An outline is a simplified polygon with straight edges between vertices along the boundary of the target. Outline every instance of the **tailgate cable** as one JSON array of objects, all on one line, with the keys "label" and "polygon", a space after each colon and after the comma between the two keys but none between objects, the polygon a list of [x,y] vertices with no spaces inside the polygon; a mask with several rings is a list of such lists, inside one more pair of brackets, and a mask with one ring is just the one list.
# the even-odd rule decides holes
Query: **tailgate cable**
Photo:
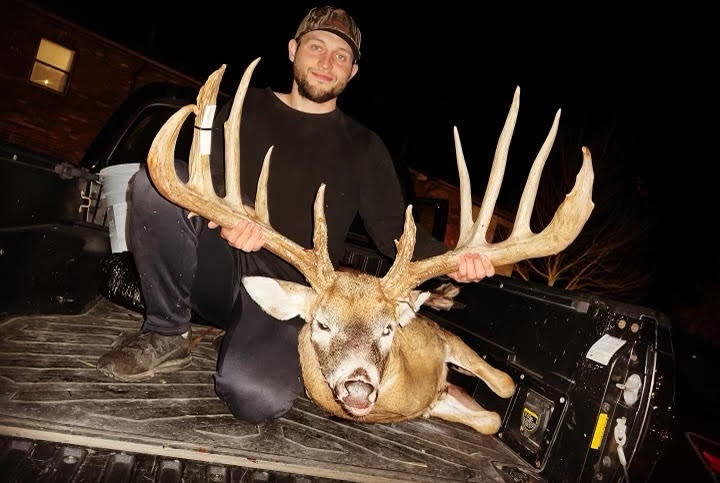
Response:
[{"label": "tailgate cable", "polygon": [[629,483],[629,477],[627,469],[627,463],[624,452],[623,447],[626,441],[626,417],[621,417],[616,420],[616,425],[614,429],[614,435],[617,446],[618,459],[623,469],[624,473],[625,482]]}]

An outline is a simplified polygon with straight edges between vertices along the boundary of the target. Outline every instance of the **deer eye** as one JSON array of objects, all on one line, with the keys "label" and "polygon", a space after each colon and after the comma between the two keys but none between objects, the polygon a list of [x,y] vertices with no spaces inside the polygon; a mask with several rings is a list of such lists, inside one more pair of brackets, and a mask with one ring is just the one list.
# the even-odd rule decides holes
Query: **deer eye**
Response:
[{"label": "deer eye", "polygon": [[385,328],[382,333],[383,336],[388,336],[392,332],[392,328],[391,324],[388,324]]},{"label": "deer eye", "polygon": [[319,329],[326,331],[328,331],[330,330],[329,326],[328,326],[325,324],[316,319],[316,321],[315,321]]}]

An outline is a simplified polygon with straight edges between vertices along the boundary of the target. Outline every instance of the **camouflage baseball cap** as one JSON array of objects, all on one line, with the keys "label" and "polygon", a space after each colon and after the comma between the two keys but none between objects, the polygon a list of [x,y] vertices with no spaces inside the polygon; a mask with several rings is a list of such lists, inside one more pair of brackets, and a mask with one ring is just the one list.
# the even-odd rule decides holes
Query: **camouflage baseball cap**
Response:
[{"label": "camouflage baseball cap", "polygon": [[360,57],[361,33],[354,20],[345,10],[328,6],[312,8],[301,22],[294,38],[298,39],[304,34],[310,31],[317,30],[324,30],[335,34],[339,36],[349,44],[353,52],[354,60],[357,61]]}]

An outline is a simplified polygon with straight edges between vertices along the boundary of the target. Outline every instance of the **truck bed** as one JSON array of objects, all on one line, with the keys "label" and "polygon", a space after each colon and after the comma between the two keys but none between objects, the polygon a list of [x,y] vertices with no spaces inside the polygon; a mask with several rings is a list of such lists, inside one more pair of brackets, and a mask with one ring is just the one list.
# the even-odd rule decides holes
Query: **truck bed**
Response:
[{"label": "truck bed", "polygon": [[[248,481],[243,475],[290,474],[309,482],[327,479],[362,481],[541,481],[531,467],[495,437],[481,435],[461,425],[434,419],[422,419],[396,424],[360,424],[327,416],[309,400],[300,397],[291,411],[281,418],[258,425],[245,423],[234,418],[214,393],[213,381],[216,359],[214,341],[222,332],[209,326],[193,326],[193,333],[199,338],[191,366],[177,373],[160,375],[146,382],[124,383],[111,380],[96,372],[95,363],[120,333],[139,329],[141,316],[100,297],[78,315],[32,315],[8,317],[0,321],[0,435],[6,436],[0,440],[0,466],[21,476],[24,461],[40,471],[32,451],[56,455],[45,459],[51,464],[67,452],[76,468],[76,476],[97,466],[96,477],[124,462],[128,479],[141,474],[154,479],[168,466],[185,479],[195,480],[193,474],[206,474],[198,481]],[[101,456],[108,461],[99,466],[97,460]],[[34,444],[38,440],[57,443]]]}]

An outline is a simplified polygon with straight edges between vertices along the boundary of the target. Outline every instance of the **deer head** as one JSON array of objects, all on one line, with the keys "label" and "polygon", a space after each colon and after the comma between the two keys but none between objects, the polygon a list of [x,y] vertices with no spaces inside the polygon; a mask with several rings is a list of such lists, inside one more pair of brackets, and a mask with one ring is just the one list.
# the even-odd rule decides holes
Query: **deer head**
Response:
[{"label": "deer head", "polygon": [[244,277],[243,283],[251,297],[267,312],[279,320],[286,320],[299,315],[309,324],[310,338],[322,372],[335,397],[352,416],[363,416],[369,412],[377,398],[379,385],[385,368],[385,364],[397,330],[411,321],[427,295],[413,290],[406,300],[388,298],[382,287],[381,279],[366,274],[338,271],[330,286],[321,290],[295,283],[263,277]]},{"label": "deer head", "polygon": [[310,326],[311,339],[321,370],[337,401],[353,416],[362,416],[372,411],[395,336],[402,337],[401,328],[411,322],[429,294],[413,290],[425,280],[457,271],[459,255],[469,252],[485,253],[496,266],[558,253],[575,239],[592,211],[591,197],[593,174],[589,149],[583,148],[583,162],[574,187],[560,206],[550,224],[539,234],[531,233],[529,221],[542,169],[552,146],[559,122],[559,111],[533,165],[522,195],[513,232],[505,241],[491,244],[486,241],[486,234],[500,186],[519,106],[518,88],[499,140],[486,191],[477,220],[473,222],[470,183],[457,129],[454,134],[461,193],[461,232],[457,248],[444,254],[412,262],[416,231],[411,206],[407,207],[403,234],[397,242],[397,255],[393,265],[383,278],[334,270],[327,251],[327,233],[324,212],[324,184],[319,187],[314,207],[314,247],[308,250],[278,233],[271,227],[267,205],[267,178],[272,147],[268,150],[258,184],[254,214],[249,214],[242,204],[240,192],[239,138],[242,104],[253,71],[260,59],[256,59],[246,70],[238,88],[229,118],[225,124],[226,196],[220,199],[214,192],[209,172],[209,147],[202,141],[203,132],[196,128],[190,154],[190,176],[186,185],[177,178],[174,167],[174,148],[181,125],[191,112],[206,122],[206,112],[212,112],[225,65],[213,73],[200,91],[196,105],[185,106],[170,118],[157,134],[147,158],[150,174],[160,192],[169,200],[223,226],[234,226],[243,218],[261,225],[266,242],[264,247],[296,267],[305,276],[310,286],[262,277],[245,277],[242,282],[251,296],[265,311],[281,321],[300,315]]}]

